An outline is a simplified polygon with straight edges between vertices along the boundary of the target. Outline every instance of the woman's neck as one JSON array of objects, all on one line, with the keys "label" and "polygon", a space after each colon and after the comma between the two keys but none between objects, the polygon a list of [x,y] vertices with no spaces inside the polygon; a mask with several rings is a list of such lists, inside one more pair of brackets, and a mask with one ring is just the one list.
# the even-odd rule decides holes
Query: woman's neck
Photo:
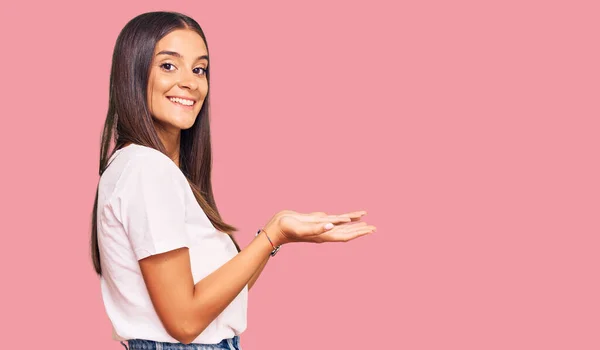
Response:
[{"label": "woman's neck", "polygon": [[165,139],[167,140],[161,138],[161,140],[166,150],[166,152],[170,159],[179,167],[180,151],[180,137],[177,137],[176,140],[169,139]]},{"label": "woman's neck", "polygon": [[179,167],[180,151],[181,130],[177,129],[176,131],[166,130],[157,128],[156,130],[159,138],[163,145],[169,158]]}]

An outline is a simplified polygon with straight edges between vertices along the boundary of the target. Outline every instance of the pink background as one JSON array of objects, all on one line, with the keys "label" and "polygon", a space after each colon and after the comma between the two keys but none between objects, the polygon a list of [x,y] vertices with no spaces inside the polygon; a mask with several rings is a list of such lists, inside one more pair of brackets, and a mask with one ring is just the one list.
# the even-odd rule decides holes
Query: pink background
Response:
[{"label": "pink background", "polygon": [[211,52],[215,195],[224,220],[239,227],[238,239],[244,247],[259,227],[279,210],[342,212],[367,209],[366,221],[379,227],[377,233],[346,244],[287,245],[269,264],[250,294],[248,328],[241,338],[245,349],[600,349],[599,178],[600,57],[598,7],[596,1],[365,1],[361,2],[203,1],[148,1],[77,2],[51,1],[5,3],[1,12],[2,114],[2,296],[0,300],[4,347],[34,348],[44,341],[46,348],[122,349],[120,343],[110,340],[111,328],[101,300],[99,283],[89,260],[89,225],[98,174],[99,142],[108,103],[108,85],[112,51],[117,35],[128,20],[145,11],[176,10],[192,16],[204,27]]}]

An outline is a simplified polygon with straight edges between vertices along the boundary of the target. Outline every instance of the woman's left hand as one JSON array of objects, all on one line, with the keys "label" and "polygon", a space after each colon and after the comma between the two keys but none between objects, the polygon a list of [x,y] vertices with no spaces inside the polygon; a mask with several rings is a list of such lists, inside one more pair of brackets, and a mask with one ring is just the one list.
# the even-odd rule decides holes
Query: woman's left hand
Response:
[{"label": "woman's left hand", "polygon": [[[358,211],[335,215],[328,214],[324,212],[300,213],[290,210],[283,210],[276,214],[264,228],[269,234],[271,230],[277,230],[273,236],[283,236],[282,243],[287,243],[304,241],[318,243],[329,241],[349,241],[361,235],[368,233],[368,231],[359,234],[355,234],[357,229],[363,229],[368,228],[366,223],[362,222],[356,223],[352,223],[359,220],[367,213],[364,211]],[[316,234],[322,231],[317,230],[314,235],[293,237],[295,236],[289,232],[294,232],[298,230],[310,232],[314,231],[315,227],[319,227],[328,222],[335,224],[333,228],[322,233]],[[284,231],[289,231],[287,235]],[[280,226],[283,223],[285,227]]]}]

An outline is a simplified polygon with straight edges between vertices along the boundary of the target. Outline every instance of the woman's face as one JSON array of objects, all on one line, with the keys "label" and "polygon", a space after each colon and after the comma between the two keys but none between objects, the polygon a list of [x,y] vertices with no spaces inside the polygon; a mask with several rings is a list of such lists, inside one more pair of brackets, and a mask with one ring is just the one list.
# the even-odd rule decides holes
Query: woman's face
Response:
[{"label": "woman's face", "polygon": [[180,130],[189,128],[193,125],[208,92],[208,85],[205,73],[208,67],[208,55],[206,46],[201,36],[192,30],[180,29],[171,32],[161,39],[156,45],[150,71],[148,87],[148,106],[158,133],[174,136],[179,135]]}]

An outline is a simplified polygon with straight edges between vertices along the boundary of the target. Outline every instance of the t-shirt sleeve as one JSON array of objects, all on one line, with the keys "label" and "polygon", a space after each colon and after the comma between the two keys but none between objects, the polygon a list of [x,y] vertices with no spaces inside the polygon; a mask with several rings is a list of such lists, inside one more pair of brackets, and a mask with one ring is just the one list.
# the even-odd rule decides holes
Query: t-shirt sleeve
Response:
[{"label": "t-shirt sleeve", "polygon": [[190,247],[190,240],[186,230],[186,207],[184,186],[188,184],[181,181],[182,174],[178,174],[176,165],[167,158],[152,154],[140,156],[130,161],[118,185],[119,189],[120,215],[122,224],[131,244],[136,257],[139,260],[152,255],[162,253],[182,247]]}]

